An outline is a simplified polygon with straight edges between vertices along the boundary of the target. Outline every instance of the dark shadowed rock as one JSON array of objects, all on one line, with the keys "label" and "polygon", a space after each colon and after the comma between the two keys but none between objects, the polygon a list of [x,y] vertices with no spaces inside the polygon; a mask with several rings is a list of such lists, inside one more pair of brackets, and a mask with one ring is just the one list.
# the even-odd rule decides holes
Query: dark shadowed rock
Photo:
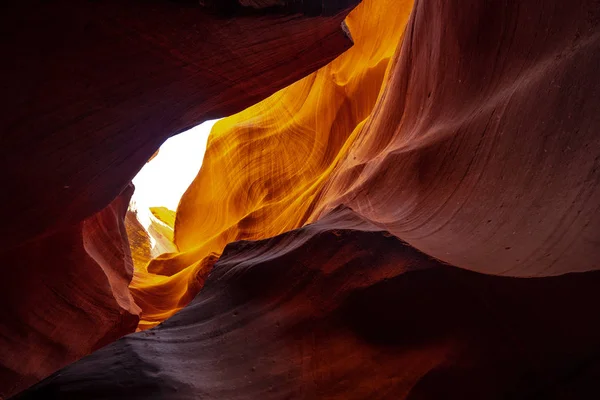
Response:
[{"label": "dark shadowed rock", "polygon": [[341,208],[316,224],[259,242],[237,242],[229,245],[199,295],[189,306],[156,328],[125,337],[53,375],[15,399],[191,399],[204,398],[227,399],[458,399],[553,399],[594,398],[600,394],[596,381],[600,376],[600,321],[593,317],[600,295],[597,290],[600,274],[594,272],[539,279],[523,279],[486,276],[440,264],[349,212]]}]

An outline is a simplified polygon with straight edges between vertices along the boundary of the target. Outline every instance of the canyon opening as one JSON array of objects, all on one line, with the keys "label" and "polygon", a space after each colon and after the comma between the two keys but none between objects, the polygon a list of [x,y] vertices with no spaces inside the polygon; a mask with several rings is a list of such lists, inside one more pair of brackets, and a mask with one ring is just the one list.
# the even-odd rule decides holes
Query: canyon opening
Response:
[{"label": "canyon opening", "polygon": [[345,399],[600,399],[600,320],[594,316],[600,300],[600,4],[593,0],[524,0],[517,2],[473,0],[364,0],[82,1],[10,2],[0,14],[3,62],[0,160],[3,215],[0,256],[6,272],[0,284],[0,399]]}]

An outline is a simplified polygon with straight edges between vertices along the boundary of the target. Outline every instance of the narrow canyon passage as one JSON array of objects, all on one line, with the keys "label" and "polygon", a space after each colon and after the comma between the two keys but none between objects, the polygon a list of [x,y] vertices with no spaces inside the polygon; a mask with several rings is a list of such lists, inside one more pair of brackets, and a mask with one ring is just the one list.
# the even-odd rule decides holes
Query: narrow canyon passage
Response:
[{"label": "narrow canyon passage", "polygon": [[[476,0],[335,0],[119,1],[60,2],[10,4],[0,18],[5,69],[0,117],[3,219],[0,258],[8,271],[0,289],[0,398],[33,399],[536,399],[588,399],[600,397],[600,322],[594,310],[599,301],[600,209],[600,4],[595,0],[495,2]],[[175,151],[168,148],[194,130],[205,132]],[[170,172],[156,167],[165,159],[182,169]]]}]

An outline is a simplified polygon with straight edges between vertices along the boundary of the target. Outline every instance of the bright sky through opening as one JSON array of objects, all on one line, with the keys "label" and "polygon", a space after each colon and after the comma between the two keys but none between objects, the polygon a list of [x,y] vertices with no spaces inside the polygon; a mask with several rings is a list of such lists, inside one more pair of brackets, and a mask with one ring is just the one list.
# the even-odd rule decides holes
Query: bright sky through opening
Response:
[{"label": "bright sky through opening", "polygon": [[135,191],[131,200],[131,208],[137,210],[139,219],[143,226],[148,227],[150,223],[149,208],[162,206],[175,211],[182,196],[198,173],[202,164],[208,136],[216,120],[211,120],[170,138],[161,146],[158,155],[144,166],[133,180]]}]

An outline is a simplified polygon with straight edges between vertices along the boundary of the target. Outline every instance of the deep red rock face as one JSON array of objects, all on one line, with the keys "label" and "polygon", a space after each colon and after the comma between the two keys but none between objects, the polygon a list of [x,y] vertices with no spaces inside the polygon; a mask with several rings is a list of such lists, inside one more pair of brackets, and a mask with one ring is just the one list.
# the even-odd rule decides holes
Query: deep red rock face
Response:
[{"label": "deep red rock face", "polygon": [[[240,111],[329,62],[352,45],[340,23],[357,1],[336,2],[315,14],[289,13],[290,9],[239,10],[227,15],[212,14],[196,2],[176,1],[60,1],[48,2],[12,2],[0,11],[0,34],[2,61],[0,113],[0,160],[3,220],[0,228],[2,265],[8,273],[1,284],[0,365],[0,397],[12,394],[99,347],[135,330],[140,309],[133,303],[128,286],[132,276],[132,262],[123,220],[130,195],[129,182],[165,139],[203,121]],[[145,248],[135,253],[136,261],[145,258]],[[134,236],[135,242],[145,245],[143,234]]]},{"label": "deep red rock face", "polygon": [[[507,4],[495,1],[417,1],[406,25],[403,16],[409,14],[410,2],[366,0],[347,20],[356,42],[353,48],[324,68],[258,104],[216,123],[213,129],[202,169],[180,202],[175,227],[175,242],[186,257],[172,257],[178,273],[212,252],[221,252],[227,243],[241,239],[255,240],[270,237],[315,221],[340,204],[348,206],[426,254],[461,268],[489,274],[522,277],[537,277],[598,270],[600,255],[600,134],[600,115],[597,111],[600,91],[600,80],[594,78],[600,69],[600,8],[595,0],[553,1],[526,0]],[[403,40],[393,35],[404,30]]]},{"label": "deep red rock face", "polygon": [[197,3],[169,1],[108,1],[17,2],[5,7],[0,18],[3,64],[0,127],[2,133],[1,186],[10,196],[2,201],[3,209],[10,210],[0,230],[5,246],[15,245],[34,236],[79,222],[108,205],[130,181],[166,138],[207,120],[237,112],[262,99],[327,63],[350,46],[351,42],[340,25],[357,0],[335,3],[330,16],[289,15],[278,8],[223,17],[210,14]]},{"label": "deep red rock face", "polygon": [[529,0],[516,2],[417,0],[386,88],[358,138],[322,193],[313,219],[342,203],[346,204],[425,253],[458,267],[488,274],[526,277],[598,270],[600,266],[600,118],[598,111],[600,90],[600,7],[597,1],[547,1]]},{"label": "deep red rock face", "polygon": [[343,208],[319,222],[274,238],[255,242],[237,242],[228,246],[199,295],[189,306],[156,328],[128,336],[69,366],[16,399],[90,399],[117,398],[140,399],[195,399],[201,397],[227,399],[337,398],[342,399],[542,399],[596,398],[600,393],[596,383],[600,375],[600,321],[592,316],[600,299],[599,273],[575,274],[554,278],[524,279],[487,276],[440,264]]},{"label": "deep red rock face", "polygon": [[[599,299],[600,219],[600,115],[597,111],[600,94],[600,4],[593,0],[503,2],[418,0],[391,62],[360,64],[380,87],[348,92],[341,85],[313,102],[289,102],[310,116],[308,126],[322,127],[323,117],[332,128],[317,135],[296,135],[298,149],[310,149],[332,163],[303,180],[304,193],[288,189],[271,176],[259,176],[255,198],[272,201],[273,189],[292,194],[276,199],[282,210],[269,214],[259,203],[255,214],[226,215],[228,242],[238,239],[236,228],[249,228],[259,239],[266,231],[256,228],[273,225],[279,236],[229,244],[218,262],[188,233],[184,258],[152,265],[149,271],[164,280],[191,265],[196,266],[176,289],[181,298],[152,280],[147,287],[169,294],[162,303],[146,287],[129,289],[132,259],[126,244],[124,223],[128,192],[120,192],[166,137],[204,120],[241,110],[321,66],[351,45],[339,25],[349,8],[346,2],[293,1],[227,0],[211,12],[190,1],[104,1],[10,5],[0,18],[4,63],[0,124],[3,156],[0,160],[3,210],[1,261],[12,274],[0,287],[0,391],[11,394],[135,328],[139,309],[166,308],[153,323],[184,306],[205,285],[189,306],[154,329],[132,334],[67,367],[17,398],[238,399],[336,398],[343,399],[600,399],[600,321],[594,316]],[[371,92],[368,110],[344,101],[344,114],[329,111],[327,96],[358,96]],[[259,147],[263,170],[285,170],[285,152]],[[148,257],[147,238],[130,219],[129,230],[140,247],[133,257],[141,264]],[[257,114],[241,127],[250,143],[254,131],[270,132]],[[238,210],[246,210],[249,184],[234,193]],[[200,182],[220,181],[223,169],[213,168],[214,176],[200,172]],[[253,151],[249,151],[237,165],[251,165]],[[187,196],[206,195],[200,184]],[[282,15],[296,7],[307,15]],[[275,143],[297,127],[289,124]],[[264,114],[281,114],[277,103]],[[189,201],[191,220],[196,203]],[[351,116],[337,124],[339,114]],[[250,149],[241,139],[234,145]]]},{"label": "deep red rock face", "polygon": [[1,321],[0,326],[0,398],[21,390],[62,367],[134,330],[138,324],[140,308],[134,303],[128,288],[134,270],[124,225],[124,218],[133,189],[131,185],[105,209],[82,222],[1,253],[0,258],[9,270],[5,279],[0,280]]}]

